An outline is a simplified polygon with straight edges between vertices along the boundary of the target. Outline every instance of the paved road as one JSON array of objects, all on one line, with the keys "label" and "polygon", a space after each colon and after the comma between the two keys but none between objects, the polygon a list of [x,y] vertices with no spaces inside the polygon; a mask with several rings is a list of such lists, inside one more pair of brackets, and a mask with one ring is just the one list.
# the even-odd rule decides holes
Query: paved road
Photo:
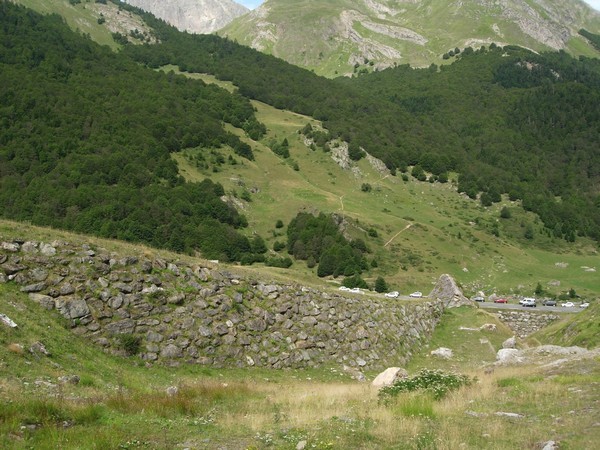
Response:
[{"label": "paved road", "polygon": [[584,309],[577,306],[570,308],[563,307],[559,306],[547,306],[539,305],[536,307],[524,307],[519,304],[515,303],[510,303],[502,304],[504,303],[483,302],[479,302],[478,305],[483,308],[494,309],[524,310],[542,311],[553,312],[572,313],[576,313],[581,311]]}]

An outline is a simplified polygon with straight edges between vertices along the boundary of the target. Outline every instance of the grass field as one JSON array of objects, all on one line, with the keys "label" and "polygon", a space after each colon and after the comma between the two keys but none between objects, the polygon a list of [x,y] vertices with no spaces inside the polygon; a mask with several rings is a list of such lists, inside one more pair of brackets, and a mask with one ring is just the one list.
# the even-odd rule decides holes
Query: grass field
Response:
[{"label": "grass field", "polygon": [[[457,449],[496,449],[537,448],[550,439],[567,449],[593,448],[600,436],[597,425],[600,373],[597,359],[551,368],[528,366],[483,371],[494,359],[495,351],[510,333],[499,324],[497,331],[469,332],[458,329],[496,322],[492,316],[477,309],[462,308],[446,313],[429,346],[422,349],[407,367],[411,376],[423,368],[451,370],[476,378],[474,383],[438,401],[423,392],[403,393],[389,403],[379,402],[377,391],[368,384],[355,381],[339,367],[305,370],[221,369],[192,366],[173,367],[145,366],[138,359],[113,357],[73,334],[57,315],[40,309],[11,285],[0,285],[0,310],[19,325],[15,330],[0,324],[0,447],[8,449],[85,449],[179,448],[202,449],[294,449],[304,441],[305,448],[326,449]],[[452,363],[433,359],[428,353],[440,343],[454,348],[456,357]],[[30,352],[29,347],[36,342],[42,342],[51,356]],[[80,378],[77,384],[58,379],[75,375]],[[517,418],[497,415],[498,411],[519,414]],[[366,373],[370,381],[376,374]]]},{"label": "grass field", "polygon": [[[364,159],[355,164],[351,170],[344,170],[325,151],[308,149],[298,131],[308,123],[319,126],[312,118],[277,109],[258,102],[253,102],[258,119],[268,127],[267,135],[259,143],[248,139],[242,131],[229,126],[229,130],[251,145],[256,157],[255,161],[242,160],[229,149],[211,150],[212,156],[205,158],[206,166],[199,168],[196,155],[207,150],[189,149],[174,155],[183,176],[190,181],[199,181],[207,177],[219,182],[242,209],[249,221],[248,234],[257,233],[265,237],[269,247],[276,241],[286,241],[285,229],[275,229],[275,223],[281,219],[285,225],[300,211],[334,213],[346,218],[348,235],[365,240],[371,251],[370,258],[378,260],[378,268],[362,276],[371,283],[378,276],[383,276],[391,287],[405,293],[419,290],[428,293],[441,273],[449,273],[461,284],[467,296],[481,290],[487,293],[531,295],[539,282],[549,295],[558,295],[572,288],[587,298],[598,297],[597,270],[598,246],[582,238],[573,245],[548,237],[534,216],[522,210],[519,204],[506,200],[487,209],[457,192],[453,181],[447,184],[420,182],[411,177],[405,182],[401,177],[379,172]],[[290,145],[290,159],[281,159],[268,148],[270,142],[280,142],[286,138]],[[297,261],[290,271],[294,277],[314,279],[316,273]],[[214,164],[210,161],[219,155],[226,161],[230,156],[236,160],[236,164]],[[528,240],[523,237],[526,225],[536,230],[534,240]],[[511,210],[511,219],[500,219],[500,210],[504,205]],[[203,75],[187,74],[211,83],[213,78]],[[234,85],[221,83],[221,87],[231,90],[235,89]],[[369,184],[372,188],[369,193],[362,190],[363,184]],[[368,229],[376,230],[377,238],[369,237]],[[240,199],[244,193],[249,201]]]}]

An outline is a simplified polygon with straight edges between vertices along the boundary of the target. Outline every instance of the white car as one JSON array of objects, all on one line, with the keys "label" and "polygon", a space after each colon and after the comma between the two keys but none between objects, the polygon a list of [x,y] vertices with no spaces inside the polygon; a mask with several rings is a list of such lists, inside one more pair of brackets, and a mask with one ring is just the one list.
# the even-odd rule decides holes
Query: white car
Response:
[{"label": "white car", "polygon": [[409,297],[414,298],[419,298],[423,297],[423,294],[421,292],[417,291],[412,293],[409,295]]},{"label": "white car", "polygon": [[579,306],[582,308],[586,308],[590,305],[589,304],[588,302],[583,302],[585,303],[581,303]]},{"label": "white car", "polygon": [[536,299],[535,298],[525,297],[521,299],[520,298],[519,303],[520,305],[524,305],[526,302],[528,305],[532,302],[536,303]]},{"label": "white car", "polygon": [[345,286],[340,286],[339,289],[341,291],[350,291],[350,288],[349,288]]},{"label": "white car", "polygon": [[358,293],[362,294],[363,293],[360,288],[357,287],[353,288],[352,288],[348,291],[354,293]]},{"label": "white car", "polygon": [[571,308],[575,306],[576,305],[572,302],[567,302],[560,305],[563,307]]},{"label": "white car", "polygon": [[399,292],[397,291],[390,291],[392,292],[385,293],[384,296],[388,298],[398,298],[399,296]]}]

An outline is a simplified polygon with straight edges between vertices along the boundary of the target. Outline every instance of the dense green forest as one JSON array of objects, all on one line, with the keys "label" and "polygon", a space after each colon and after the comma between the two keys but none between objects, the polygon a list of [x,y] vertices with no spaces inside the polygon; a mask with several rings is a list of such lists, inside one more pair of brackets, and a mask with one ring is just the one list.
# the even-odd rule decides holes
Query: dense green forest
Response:
[{"label": "dense green forest", "polygon": [[346,140],[359,159],[361,147],[384,161],[389,169],[404,171],[415,165],[436,176],[452,171],[460,172],[460,190],[474,198],[480,197],[485,205],[499,200],[502,193],[523,201],[525,207],[538,214],[550,232],[571,241],[579,235],[600,239],[600,152],[600,121],[598,108],[600,92],[600,60],[584,58],[575,59],[563,52],[538,55],[519,47],[466,48],[456,54],[454,64],[418,69],[401,66],[351,79],[328,80],[274,58],[214,36],[180,33],[147,14],[144,19],[157,31],[161,45],[127,46],[124,51],[135,60],[155,68],[167,64],[177,64],[182,70],[210,73],[236,84],[244,96],[322,120],[331,137]]},{"label": "dense green forest", "polygon": [[208,180],[199,184],[185,183],[169,154],[182,148],[200,146],[207,148],[229,145],[242,157],[253,159],[252,149],[222,128],[223,121],[253,132],[259,137],[264,127],[256,121],[252,107],[246,99],[201,82],[145,69],[124,56],[116,54],[69,30],[59,16],[42,16],[7,2],[0,4],[0,189],[0,202],[3,217],[125,240],[138,241],[179,251],[202,250],[207,257],[235,260],[250,249],[250,243],[234,229],[246,225],[246,219],[221,200],[224,189]]},{"label": "dense green forest", "polygon": [[287,248],[289,253],[299,260],[306,260],[309,267],[313,267],[318,264],[317,269],[318,276],[322,277],[332,275],[336,277],[340,275],[349,276],[358,275],[368,268],[368,264],[364,255],[367,251],[366,244],[360,239],[350,241],[346,239],[340,231],[338,225],[331,216],[321,213],[317,216],[307,213],[298,213],[288,226],[287,234],[288,240]]},{"label": "dense green forest", "polygon": [[[505,193],[539,215],[550,232],[571,241],[580,235],[600,240],[600,60],[572,58],[563,52],[538,55],[517,47],[464,48],[450,65],[420,69],[401,66],[351,79],[329,80],[217,36],[184,34],[138,9],[161,43],[157,45],[128,45],[116,54],[69,30],[59,16],[41,16],[4,0],[0,4],[0,191],[1,216],[190,252],[198,248],[207,257],[240,261],[265,260],[264,255],[235,229],[246,225],[246,219],[220,199],[224,188],[208,180],[200,184],[184,183],[170,154],[186,147],[215,148],[228,145],[243,158],[253,159],[252,149],[222,127],[223,121],[243,129],[254,140],[260,139],[266,129],[256,119],[249,98],[321,119],[328,132],[318,136],[319,143],[327,136],[348,141],[353,159],[362,157],[361,147],[383,160],[394,173],[419,167],[419,176],[443,180],[451,170],[459,173],[459,190],[489,205]],[[240,87],[236,95],[185,77],[152,70],[171,63],[186,71],[209,73]],[[358,273],[364,262],[357,258],[351,268],[330,264],[332,274]],[[322,254],[295,254],[292,250],[297,258],[311,257],[319,264]]]}]

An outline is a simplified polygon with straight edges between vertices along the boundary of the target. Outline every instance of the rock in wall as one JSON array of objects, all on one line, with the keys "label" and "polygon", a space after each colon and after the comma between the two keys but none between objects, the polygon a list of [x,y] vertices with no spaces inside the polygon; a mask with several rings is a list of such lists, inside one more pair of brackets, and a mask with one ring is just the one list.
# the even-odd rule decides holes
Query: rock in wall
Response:
[{"label": "rock in wall", "polygon": [[427,342],[444,309],[444,301],[407,302],[370,295],[352,297],[293,284],[276,284],[236,275],[211,262],[189,262],[163,259],[146,255],[121,255],[87,245],[76,245],[64,242],[45,243],[10,239],[0,244],[0,283],[15,283],[34,302],[49,310],[55,310],[71,322],[73,333],[84,336],[110,352],[126,355],[128,350],[145,361],[176,365],[186,362],[224,367],[260,366],[275,368],[310,367],[342,364],[367,369],[404,364],[418,346]]}]

